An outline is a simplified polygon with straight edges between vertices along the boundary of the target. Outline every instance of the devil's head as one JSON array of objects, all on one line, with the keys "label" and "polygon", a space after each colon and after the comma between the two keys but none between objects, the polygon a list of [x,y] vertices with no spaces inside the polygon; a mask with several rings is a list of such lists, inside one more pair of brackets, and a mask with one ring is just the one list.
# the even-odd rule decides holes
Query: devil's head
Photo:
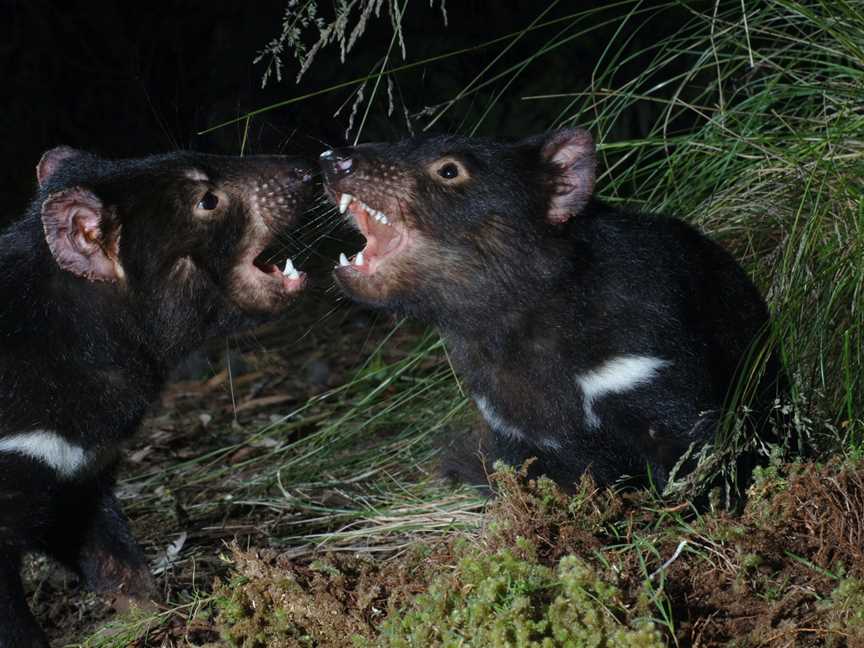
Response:
[{"label": "devil's head", "polygon": [[61,146],[45,153],[37,166],[39,193],[32,209],[39,212],[52,262],[47,270],[54,285],[78,292],[89,290],[146,320],[150,319],[182,329],[187,319],[209,330],[196,330],[195,335],[212,334],[215,329],[252,323],[284,309],[304,286],[305,276],[288,263],[283,271],[279,254],[311,195],[312,176],[309,165],[299,158],[282,156],[228,157],[184,152],[138,159],[113,161]]},{"label": "devil's head", "polygon": [[490,290],[520,289],[520,282],[512,280],[520,273],[544,274],[544,255],[558,249],[548,242],[562,237],[562,228],[570,218],[581,213],[592,196],[595,171],[594,145],[591,136],[583,130],[564,130],[515,142],[448,136],[417,137],[392,144],[369,144],[324,152],[320,158],[327,192],[343,213],[348,212],[368,243],[361,253],[335,270],[336,280],[351,297],[367,303],[433,317],[444,307],[484,299]]}]

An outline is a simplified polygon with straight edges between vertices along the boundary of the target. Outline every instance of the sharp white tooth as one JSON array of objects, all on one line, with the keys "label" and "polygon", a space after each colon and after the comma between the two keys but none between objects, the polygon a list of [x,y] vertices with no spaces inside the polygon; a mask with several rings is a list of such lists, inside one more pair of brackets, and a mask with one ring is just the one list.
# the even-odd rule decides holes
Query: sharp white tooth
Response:
[{"label": "sharp white tooth", "polygon": [[283,275],[289,276],[297,273],[297,272],[290,258],[289,257],[286,261],[285,267],[283,271]]},{"label": "sharp white tooth", "polygon": [[387,217],[382,212],[381,217],[381,222],[386,225],[389,225],[389,221]]},{"label": "sharp white tooth", "polygon": [[373,217],[377,222],[381,222],[381,221],[383,214],[379,211],[377,211],[373,213]]},{"label": "sharp white tooth", "polygon": [[289,279],[296,280],[300,278],[300,276],[299,272],[295,269],[293,272],[288,275]]},{"label": "sharp white tooth", "polygon": [[353,199],[353,196],[347,193],[343,193],[340,200],[339,207],[340,214],[344,214],[347,210],[349,205]]},{"label": "sharp white tooth", "polygon": [[348,266],[349,262],[347,257],[344,252],[340,253],[339,262],[340,266]]},{"label": "sharp white tooth", "polygon": [[354,264],[354,265],[358,266],[362,266],[364,261],[363,258],[363,254],[361,250],[355,257]]}]

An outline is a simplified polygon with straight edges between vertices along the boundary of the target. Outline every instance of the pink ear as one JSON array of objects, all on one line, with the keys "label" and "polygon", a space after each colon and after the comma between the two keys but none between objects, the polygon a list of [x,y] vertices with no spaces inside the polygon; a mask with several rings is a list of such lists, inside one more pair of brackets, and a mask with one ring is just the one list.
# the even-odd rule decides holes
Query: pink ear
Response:
[{"label": "pink ear", "polygon": [[74,157],[80,154],[79,151],[67,146],[59,146],[45,152],[42,156],[36,168],[37,181],[40,186],[49,178],[53,175],[63,160]]},{"label": "pink ear", "polygon": [[42,220],[47,242],[54,258],[61,268],[76,275],[95,281],[115,282],[122,278],[123,272],[118,260],[118,250],[119,232],[105,232],[105,210],[99,198],[86,189],[76,187],[51,194],[42,204]]},{"label": "pink ear", "polygon": [[551,164],[554,174],[551,180],[552,193],[547,218],[549,222],[558,224],[564,223],[583,209],[592,195],[595,178],[595,148],[592,136],[587,131],[580,129],[567,129],[554,132],[547,137],[542,147],[541,153],[545,160]]}]

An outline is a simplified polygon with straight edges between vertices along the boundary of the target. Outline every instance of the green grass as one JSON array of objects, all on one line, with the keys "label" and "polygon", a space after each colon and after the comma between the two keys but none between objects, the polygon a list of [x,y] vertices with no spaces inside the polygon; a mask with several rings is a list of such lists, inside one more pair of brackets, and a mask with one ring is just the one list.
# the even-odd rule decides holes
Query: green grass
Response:
[{"label": "green grass", "polygon": [[[774,316],[773,342],[779,348],[793,382],[792,431],[823,455],[864,456],[864,105],[864,5],[846,0],[725,2],[696,11],[676,37],[645,46],[624,28],[689,5],[672,2],[651,7],[629,0],[599,11],[578,12],[554,21],[526,19],[526,30],[481,45],[502,50],[531,31],[549,35],[544,46],[517,63],[496,60],[477,79],[454,95],[438,97],[426,124],[458,116],[464,132],[489,134],[495,110],[506,102],[553,127],[579,124],[595,133],[603,171],[597,186],[606,200],[684,217],[732,250],[767,296]],[[302,556],[323,549],[398,555],[407,548],[461,534],[472,536],[483,523],[482,505],[473,493],[447,488],[434,478],[435,439],[449,426],[465,425],[471,411],[434,332],[414,342],[399,341],[400,359],[388,361],[376,350],[347,383],[314,399],[240,443],[132,480],[137,496],[125,503],[132,518],[164,516],[167,488],[192,493],[188,514],[201,518],[219,514],[228,499],[258,518],[271,546]],[[618,561],[637,559],[645,585],[642,611],[671,636],[678,621],[664,590],[664,571],[656,571],[671,554],[653,531],[673,518],[672,549],[689,537],[675,561],[703,561],[718,568],[729,567],[729,546],[737,542],[734,524],[706,530],[684,512],[664,512],[659,502],[649,528],[619,527],[620,543],[606,548],[598,560],[612,569]],[[600,55],[590,87],[575,93],[557,75],[537,75],[547,57],[574,47],[602,23],[621,26]],[[183,617],[210,604],[209,583],[173,598],[176,607],[148,621],[152,629],[162,627],[171,615]],[[383,70],[325,91],[395,75],[414,74],[469,49]],[[838,583],[831,599],[844,608],[849,626],[862,623],[851,602],[861,599],[860,580]],[[225,458],[261,438],[275,439],[277,445],[243,463],[229,465]],[[702,460],[704,483],[727,466],[739,448],[732,426],[731,452]],[[138,620],[115,638],[91,638],[87,646],[119,646],[144,633]],[[648,122],[645,137],[621,139],[622,124],[635,115]],[[390,625],[420,633],[417,609],[410,607]],[[366,96],[364,111],[386,110],[383,83]],[[758,556],[742,558],[741,578],[758,582]],[[517,96],[510,91],[520,76],[534,74],[533,94]],[[670,490],[678,497],[692,493],[693,482],[682,482]],[[483,569],[500,569],[506,558],[494,553]],[[241,117],[246,123],[278,104]],[[544,570],[532,583],[548,580],[553,572]],[[328,218],[321,216],[313,227],[324,228]],[[301,102],[315,93],[282,102]]]}]

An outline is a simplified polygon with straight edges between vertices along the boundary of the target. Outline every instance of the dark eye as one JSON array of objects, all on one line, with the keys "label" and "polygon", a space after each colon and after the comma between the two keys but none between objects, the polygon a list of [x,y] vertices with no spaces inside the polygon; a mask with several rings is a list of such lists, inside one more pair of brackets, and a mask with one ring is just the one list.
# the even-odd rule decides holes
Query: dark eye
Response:
[{"label": "dark eye", "polygon": [[440,176],[446,179],[451,179],[456,178],[459,174],[459,167],[454,163],[450,162],[441,166],[437,171]]},{"label": "dark eye", "polygon": [[198,209],[206,210],[208,211],[213,210],[219,205],[219,200],[217,196],[211,192],[208,191],[202,198],[199,202],[197,206]]}]

